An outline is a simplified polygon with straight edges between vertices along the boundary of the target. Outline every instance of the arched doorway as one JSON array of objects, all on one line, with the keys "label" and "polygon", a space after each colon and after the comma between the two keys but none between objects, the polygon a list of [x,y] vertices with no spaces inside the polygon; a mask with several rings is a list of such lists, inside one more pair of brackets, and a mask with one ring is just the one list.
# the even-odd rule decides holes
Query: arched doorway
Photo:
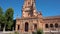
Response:
[{"label": "arched doorway", "polygon": [[29,26],[28,22],[25,22],[25,31],[28,32],[28,26]]},{"label": "arched doorway", "polygon": [[36,32],[37,28],[37,24],[34,24],[34,29]]}]

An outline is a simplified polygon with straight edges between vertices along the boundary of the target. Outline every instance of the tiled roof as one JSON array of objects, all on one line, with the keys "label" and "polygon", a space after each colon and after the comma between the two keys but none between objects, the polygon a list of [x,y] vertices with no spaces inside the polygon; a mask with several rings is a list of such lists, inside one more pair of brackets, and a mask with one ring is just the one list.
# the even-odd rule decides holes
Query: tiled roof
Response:
[{"label": "tiled roof", "polygon": [[42,19],[51,19],[60,18],[60,14],[59,16],[51,16],[45,17]]}]

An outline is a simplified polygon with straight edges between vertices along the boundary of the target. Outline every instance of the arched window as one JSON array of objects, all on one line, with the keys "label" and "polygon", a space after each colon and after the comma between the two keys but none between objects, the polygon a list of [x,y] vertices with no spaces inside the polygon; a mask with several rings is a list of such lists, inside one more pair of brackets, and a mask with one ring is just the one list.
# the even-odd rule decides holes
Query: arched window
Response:
[{"label": "arched window", "polygon": [[45,27],[48,28],[48,24],[45,24]]},{"label": "arched window", "polygon": [[53,26],[53,24],[50,24],[51,29]]},{"label": "arched window", "polygon": [[58,28],[58,24],[56,22],[55,24],[55,28]]},{"label": "arched window", "polygon": [[34,29],[37,30],[37,24],[34,24]]},{"label": "arched window", "polygon": [[25,24],[25,31],[28,32],[28,27],[29,25],[27,21]]},{"label": "arched window", "polygon": [[20,25],[18,25],[18,31],[20,29]]}]

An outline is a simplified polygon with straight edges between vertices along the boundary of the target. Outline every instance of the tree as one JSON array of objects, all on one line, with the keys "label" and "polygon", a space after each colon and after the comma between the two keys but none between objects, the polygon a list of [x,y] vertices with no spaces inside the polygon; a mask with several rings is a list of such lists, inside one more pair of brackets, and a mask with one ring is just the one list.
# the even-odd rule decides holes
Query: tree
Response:
[{"label": "tree", "polygon": [[13,24],[13,18],[14,10],[12,8],[8,8],[6,11],[5,16],[6,21],[5,26],[7,25],[7,28],[10,29],[11,29],[11,27]]},{"label": "tree", "polygon": [[37,31],[31,33],[34,34],[43,34],[43,30],[42,29],[38,29]]},{"label": "tree", "polygon": [[37,30],[37,34],[43,34],[43,30],[42,29],[38,29],[40,30]]},{"label": "tree", "polygon": [[1,7],[0,8],[0,15],[4,14],[3,13],[3,11]]},{"label": "tree", "polygon": [[0,28],[1,30],[1,25],[4,21],[3,20],[3,11],[1,7],[0,8]]},{"label": "tree", "polygon": [[5,24],[6,22],[5,15],[3,15],[1,21],[3,22],[0,24],[4,24],[3,32],[4,30],[5,32]]},{"label": "tree", "polygon": [[0,25],[2,23],[1,20],[3,15],[3,11],[1,7],[0,8]]}]

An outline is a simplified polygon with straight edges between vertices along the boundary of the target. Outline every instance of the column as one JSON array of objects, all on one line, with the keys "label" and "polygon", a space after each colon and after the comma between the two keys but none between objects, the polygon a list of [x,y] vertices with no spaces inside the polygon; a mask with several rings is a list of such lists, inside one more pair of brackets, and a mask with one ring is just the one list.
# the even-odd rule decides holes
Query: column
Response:
[{"label": "column", "polygon": [[16,26],[15,30],[17,31],[18,25],[17,27],[17,23]]}]

